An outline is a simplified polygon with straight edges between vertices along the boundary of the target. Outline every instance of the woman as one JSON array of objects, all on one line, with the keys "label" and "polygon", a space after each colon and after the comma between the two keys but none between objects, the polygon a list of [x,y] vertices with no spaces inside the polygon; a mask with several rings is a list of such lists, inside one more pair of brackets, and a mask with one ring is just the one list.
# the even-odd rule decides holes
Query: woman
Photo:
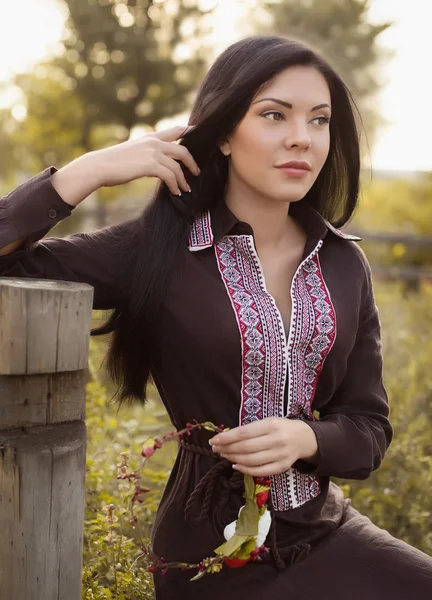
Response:
[{"label": "woman", "polygon": [[[168,561],[200,562],[224,541],[223,528],[236,518],[243,501],[243,474],[271,476],[271,500],[274,521],[267,542],[272,551],[262,563],[251,563],[191,582],[191,573],[175,569],[155,574],[157,600],[248,597],[311,600],[320,598],[372,600],[432,597],[432,559],[380,529],[353,508],[329,476],[364,479],[379,466],[392,437],[387,398],[383,383],[379,317],[373,295],[369,265],[357,239],[335,229],[348,221],[356,207],[359,184],[359,147],[352,100],[342,80],[323,59],[302,45],[277,37],[252,37],[231,45],[215,62],[200,88],[190,119],[192,129],[176,128],[85,155],[57,172],[53,167],[16,189],[0,203],[0,274],[4,276],[42,277],[87,282],[94,286],[94,309],[115,309],[107,324],[92,333],[113,333],[107,364],[118,387],[117,400],[146,399],[145,386],[151,374],[176,429],[193,419],[214,421],[232,429],[214,437],[211,451],[207,433],[201,430],[181,446],[158,511],[152,539],[154,552]],[[124,183],[145,176],[158,176],[163,182],[151,204],[138,219],[94,232],[38,241],[96,188]]]}]

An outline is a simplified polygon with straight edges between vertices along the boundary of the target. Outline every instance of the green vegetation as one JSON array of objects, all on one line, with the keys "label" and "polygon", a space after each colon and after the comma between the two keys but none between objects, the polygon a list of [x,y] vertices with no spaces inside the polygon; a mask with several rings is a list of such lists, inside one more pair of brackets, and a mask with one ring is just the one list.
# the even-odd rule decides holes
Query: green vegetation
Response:
[{"label": "green vegetation", "polygon": [[[427,236],[432,239],[432,177],[430,173],[425,173],[412,180],[400,176],[390,179],[386,179],[375,176],[370,184],[364,183],[364,188],[359,207],[349,228],[354,232],[360,231],[365,233],[365,241],[362,245],[373,265],[403,267],[421,267],[430,271],[432,264],[431,244],[423,245],[415,240],[415,236]],[[378,232],[382,234],[397,234],[401,236],[401,240],[395,243],[377,243],[372,240],[367,240],[368,233]],[[404,242],[403,236],[411,237],[410,243]]]},{"label": "green vegetation", "polygon": [[[151,436],[172,429],[163,406],[157,398],[156,392],[144,410],[139,405],[118,411],[114,405],[107,405],[113,391],[104,371],[99,369],[106,345],[92,338],[89,365],[89,380],[87,386],[87,414],[86,418],[88,433],[86,486],[86,506],[84,543],[83,600],[102,600],[114,598],[121,600],[153,599],[152,577],[137,558],[141,555],[138,538],[130,524],[128,500],[133,489],[126,482],[117,480],[117,468],[121,452],[130,452],[130,464],[133,469],[139,465],[141,450]],[[151,463],[152,470],[144,470],[142,484],[151,488],[152,492],[146,495],[146,500],[139,515],[140,524],[145,535],[149,537],[152,520],[155,513],[168,475],[176,454],[175,444],[161,450]],[[110,526],[103,508],[114,504],[113,514],[115,522]]]},{"label": "green vegetation", "polygon": [[432,372],[430,366],[430,358],[432,351],[432,313],[430,309],[432,297],[432,285],[424,284],[418,293],[407,296],[400,285],[387,284],[376,287],[376,295],[382,323],[385,364],[385,383],[391,407],[391,420],[396,433],[382,466],[368,480],[359,482],[345,482],[344,489],[356,508],[370,517],[375,524],[388,530],[395,536],[432,555],[432,533],[429,523],[432,513],[432,500],[430,493],[432,482],[432,440],[430,434],[430,427],[432,416]]}]

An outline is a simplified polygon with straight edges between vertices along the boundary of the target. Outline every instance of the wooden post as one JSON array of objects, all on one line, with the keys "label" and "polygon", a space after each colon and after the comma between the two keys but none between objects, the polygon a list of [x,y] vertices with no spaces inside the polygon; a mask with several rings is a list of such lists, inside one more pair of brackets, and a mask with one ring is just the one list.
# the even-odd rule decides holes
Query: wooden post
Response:
[{"label": "wooden post", "polygon": [[85,400],[89,339],[93,298],[93,288],[87,284],[29,279],[0,278],[0,600],[81,600],[83,527],[84,521],[86,430],[85,423]]}]

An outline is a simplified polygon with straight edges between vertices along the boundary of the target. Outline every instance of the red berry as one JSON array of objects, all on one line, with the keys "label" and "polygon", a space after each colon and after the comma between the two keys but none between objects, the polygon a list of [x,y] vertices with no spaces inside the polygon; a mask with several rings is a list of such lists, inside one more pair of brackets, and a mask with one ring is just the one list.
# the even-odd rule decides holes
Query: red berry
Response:
[{"label": "red berry", "polygon": [[225,557],[224,560],[224,564],[229,567],[232,568],[238,568],[243,566],[251,560],[251,558],[247,559],[241,559],[236,557],[232,558],[229,558]]},{"label": "red berry", "polygon": [[268,490],[264,490],[266,491],[259,492],[256,496],[256,501],[259,508],[261,508],[266,502],[268,498],[269,493]]},{"label": "red berry", "polygon": [[259,485],[270,486],[271,484],[271,479],[268,477],[255,477],[254,479],[255,483]]},{"label": "red berry", "polygon": [[149,457],[153,455],[155,451],[155,448],[150,446],[145,448],[144,448],[141,453],[143,457]]},{"label": "red berry", "polygon": [[157,567],[153,566],[150,566],[148,569],[148,571],[152,573],[156,573],[157,571]]}]

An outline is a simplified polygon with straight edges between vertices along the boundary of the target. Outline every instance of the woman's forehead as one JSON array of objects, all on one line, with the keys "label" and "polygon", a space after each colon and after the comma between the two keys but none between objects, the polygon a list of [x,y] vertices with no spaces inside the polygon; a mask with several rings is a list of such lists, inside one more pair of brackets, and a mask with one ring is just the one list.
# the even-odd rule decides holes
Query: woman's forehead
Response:
[{"label": "woman's forehead", "polygon": [[330,104],[330,90],[325,78],[318,70],[313,67],[307,66],[294,66],[285,69],[263,84],[257,92],[252,100],[253,103],[268,97],[273,98],[277,98],[294,105],[296,102],[307,103],[311,103],[311,107],[317,105],[324,103]]}]

